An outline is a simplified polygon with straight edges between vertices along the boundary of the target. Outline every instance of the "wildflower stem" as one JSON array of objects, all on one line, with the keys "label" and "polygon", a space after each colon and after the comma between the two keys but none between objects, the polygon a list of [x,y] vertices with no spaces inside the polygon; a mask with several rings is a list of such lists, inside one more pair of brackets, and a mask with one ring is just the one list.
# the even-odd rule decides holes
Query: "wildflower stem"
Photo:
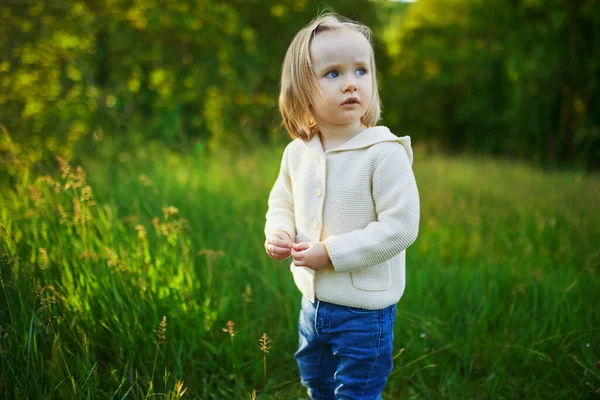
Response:
[{"label": "wildflower stem", "polygon": [[238,378],[237,377],[236,366],[237,361],[236,358],[233,335],[230,335],[231,344],[232,354],[232,359],[233,373],[234,377]]},{"label": "wildflower stem", "polygon": [[266,357],[266,353],[267,352],[263,353],[263,367],[264,381],[264,385],[266,388],[267,380],[267,374]]},{"label": "wildflower stem", "polygon": [[159,343],[157,343],[156,347],[155,356],[154,360],[152,373],[151,376],[151,382],[153,382],[155,371],[157,360],[159,349]]},{"label": "wildflower stem", "polygon": [[162,320],[159,325],[158,330],[155,331],[157,334],[156,348],[155,355],[150,383],[148,394],[149,394],[153,387],[153,381],[156,368],[157,361],[159,350],[160,345],[165,341],[166,326],[167,326],[166,316],[163,316]]},{"label": "wildflower stem", "polygon": [[263,370],[264,386],[266,386],[267,382],[267,373],[266,354],[269,352],[270,348],[269,343],[270,345],[270,340],[265,332],[263,334],[259,340],[259,341],[261,345],[261,350],[263,353]]}]

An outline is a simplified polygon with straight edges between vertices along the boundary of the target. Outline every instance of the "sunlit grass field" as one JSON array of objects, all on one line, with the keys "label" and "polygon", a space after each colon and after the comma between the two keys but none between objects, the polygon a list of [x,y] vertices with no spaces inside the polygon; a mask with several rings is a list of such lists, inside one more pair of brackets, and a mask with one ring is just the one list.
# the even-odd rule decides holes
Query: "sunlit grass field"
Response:
[{"label": "sunlit grass field", "polygon": [[[261,148],[242,154],[226,151],[171,151],[158,143],[130,144],[112,139],[89,140],[70,162],[57,160],[55,168],[32,168],[8,177],[0,195],[0,394],[11,399],[106,398],[292,399],[305,397],[293,357],[297,342],[296,325],[300,301],[286,261],[276,262],[265,255],[263,230],[267,196],[277,174],[283,147]],[[417,148],[414,167],[421,198],[420,236],[407,253],[407,289],[398,306],[395,334],[395,366],[383,396],[387,399],[584,399],[600,397],[600,177],[571,172],[545,172],[514,162],[427,154]]]}]

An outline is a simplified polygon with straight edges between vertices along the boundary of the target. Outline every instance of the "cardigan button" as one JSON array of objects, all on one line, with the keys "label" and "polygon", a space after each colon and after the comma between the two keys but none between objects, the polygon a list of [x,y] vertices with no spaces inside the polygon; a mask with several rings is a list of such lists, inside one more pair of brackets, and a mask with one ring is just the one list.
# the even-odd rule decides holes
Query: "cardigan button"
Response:
[{"label": "cardigan button", "polygon": [[321,188],[316,188],[314,192],[317,197],[320,197],[322,194],[322,192]]},{"label": "cardigan button", "polygon": [[319,228],[319,221],[316,219],[314,219],[312,223],[312,227],[316,230],[320,229]]}]

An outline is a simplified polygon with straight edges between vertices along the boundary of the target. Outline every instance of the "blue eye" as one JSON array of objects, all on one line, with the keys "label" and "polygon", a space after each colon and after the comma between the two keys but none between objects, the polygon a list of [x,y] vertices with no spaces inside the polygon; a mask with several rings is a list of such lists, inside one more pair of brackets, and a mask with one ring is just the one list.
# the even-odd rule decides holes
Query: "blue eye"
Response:
[{"label": "blue eye", "polygon": [[338,76],[339,76],[337,72],[338,71],[332,71],[328,72],[325,76],[325,77],[330,78],[334,78]]},{"label": "blue eye", "polygon": [[356,74],[361,75],[365,75],[367,72],[365,68],[359,67],[358,69],[357,67]]}]

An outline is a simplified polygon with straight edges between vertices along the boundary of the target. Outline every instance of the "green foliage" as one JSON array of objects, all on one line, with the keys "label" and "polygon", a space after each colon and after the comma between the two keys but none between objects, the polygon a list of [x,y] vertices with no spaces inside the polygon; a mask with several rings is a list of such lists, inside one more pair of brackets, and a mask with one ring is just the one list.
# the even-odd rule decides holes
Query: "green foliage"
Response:
[{"label": "green foliage", "polygon": [[15,143],[38,150],[37,162],[51,162],[56,153],[70,160],[73,146],[82,135],[109,136],[134,135],[141,139],[159,138],[168,143],[190,143],[213,150],[220,146],[239,148],[285,137],[278,125],[277,101],[281,63],[295,32],[328,6],[345,16],[362,21],[375,31],[375,46],[384,111],[382,122],[398,134],[410,134],[414,141],[455,152],[464,151],[521,158],[546,166],[568,165],[583,169],[600,167],[600,103],[598,78],[600,69],[600,4],[594,0],[525,0],[508,2],[497,0],[420,0],[410,4],[389,1],[311,0],[258,1],[174,0],[92,0],[73,2],[9,2],[0,9],[0,40],[5,44],[0,59],[0,122],[11,132]]},{"label": "green foliage", "polygon": [[598,74],[600,70],[600,26],[599,22],[600,4],[594,0],[582,1],[543,0],[514,2],[469,0],[436,1],[420,0],[401,13],[383,14],[388,22],[382,32],[392,61],[382,78],[387,109],[386,122],[420,138],[427,137],[431,144],[455,150],[507,155],[516,158],[532,159],[543,165],[569,164],[590,168],[600,166],[600,110]]},{"label": "green foliage", "polygon": [[[289,263],[270,260],[262,247],[266,198],[277,173],[282,147],[264,147],[250,153],[179,154],[165,150],[161,142],[151,141],[128,147],[125,141],[87,139],[95,152],[79,155],[83,167],[58,159],[58,167],[35,173],[23,167],[15,172],[15,185],[0,192],[0,390],[13,398],[147,398],[154,396],[199,398],[206,399],[246,399],[257,388],[259,398],[286,399],[303,397],[293,356],[297,343],[297,320],[300,297],[289,271]],[[600,193],[598,177],[571,173],[545,173],[516,163],[433,156],[416,151],[415,171],[422,201],[421,228],[418,240],[407,252],[407,290],[399,304],[395,344],[397,359],[383,398],[587,398],[600,390],[598,373],[600,296],[598,289],[600,214],[595,211]],[[268,354],[260,350],[262,333],[269,335]]]},{"label": "green foliage", "polygon": [[[147,139],[160,137],[167,141],[195,139],[213,149],[220,145],[258,142],[280,135],[281,131],[272,132],[278,123],[277,104],[280,69],[284,54],[295,33],[325,6],[319,1],[285,0],[278,3],[238,0],[229,2],[213,1],[169,0],[160,6],[152,0],[94,0],[67,5],[29,2],[13,4],[0,10],[0,37],[7,45],[0,66],[0,81],[4,90],[0,94],[0,119],[15,136],[33,136],[41,146],[65,146],[56,150],[62,155],[81,134],[81,125],[86,131],[112,135],[135,132]],[[328,2],[340,13],[374,24],[374,5],[339,0]]]}]

